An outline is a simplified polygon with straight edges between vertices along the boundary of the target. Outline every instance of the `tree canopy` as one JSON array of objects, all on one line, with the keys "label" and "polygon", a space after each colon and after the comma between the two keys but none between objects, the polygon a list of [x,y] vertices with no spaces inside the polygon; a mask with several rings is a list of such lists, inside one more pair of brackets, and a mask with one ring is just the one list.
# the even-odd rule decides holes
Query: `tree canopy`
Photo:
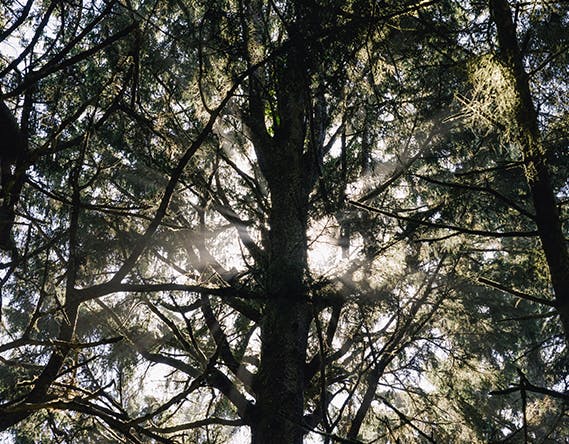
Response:
[{"label": "tree canopy", "polygon": [[3,442],[110,443],[442,443],[559,443],[569,435],[569,232],[569,5],[562,1],[330,0],[104,0],[96,1],[14,0],[0,4],[0,170],[0,429]]}]

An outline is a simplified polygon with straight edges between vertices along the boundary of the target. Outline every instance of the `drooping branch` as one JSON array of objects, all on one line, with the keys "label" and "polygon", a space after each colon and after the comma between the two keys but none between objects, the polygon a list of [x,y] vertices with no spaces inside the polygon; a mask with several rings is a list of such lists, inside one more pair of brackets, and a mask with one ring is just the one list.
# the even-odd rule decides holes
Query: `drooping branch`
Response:
[{"label": "drooping branch", "polygon": [[379,399],[399,417],[401,421],[409,426],[414,430],[428,442],[434,444],[436,444],[436,442],[432,437],[428,435],[418,427],[414,425],[412,420],[409,416],[405,414],[385,398],[380,396]]},{"label": "drooping branch", "polygon": [[124,28],[97,45],[80,53],[63,60],[59,63],[54,65],[47,65],[36,71],[29,73],[20,85],[5,95],[7,97],[13,97],[20,94],[41,80],[50,75],[58,72],[70,66],[72,66],[90,57],[100,51],[110,46],[127,36],[136,29],[138,25],[135,23]]},{"label": "drooping branch", "polygon": [[483,277],[479,277],[478,280],[479,282],[508,293],[513,295],[519,298],[538,303],[547,306],[556,307],[555,301],[553,301],[533,296],[515,289],[513,289],[491,280]]},{"label": "drooping branch", "polygon": [[[28,0],[22,10],[20,15],[14,22],[11,26],[7,27],[4,31],[0,33],[0,43],[13,33],[18,27],[22,25],[28,16],[32,7],[34,0]],[[57,2],[53,2],[54,4]]]},{"label": "drooping branch", "polygon": [[535,219],[535,215],[534,215],[508,197],[491,188],[489,185],[481,186],[473,184],[468,184],[457,182],[450,182],[437,179],[427,176],[418,174],[414,175],[427,182],[451,188],[460,189],[476,192],[481,192],[489,194],[493,196],[498,200],[502,201],[506,205],[511,208],[516,210],[517,212],[533,221]]},{"label": "drooping branch", "polygon": [[151,427],[150,430],[160,433],[165,434],[181,432],[211,425],[222,425],[226,426],[237,427],[246,425],[245,421],[241,419],[229,419],[217,417],[211,417],[191,422],[187,423],[182,423],[174,426],[166,427]]},{"label": "drooping branch", "polygon": [[489,392],[490,395],[498,396],[502,396],[517,392],[523,390],[548,396],[567,402],[569,402],[569,394],[565,392],[560,392],[545,388],[545,387],[536,386],[526,381],[524,384],[516,385],[506,389],[496,390]]},{"label": "drooping branch", "polygon": [[212,310],[209,300],[206,295],[202,295],[202,303],[201,308],[207,326],[215,342],[220,354],[220,356],[223,361],[231,371],[244,385],[248,390],[252,392],[253,376],[242,363],[238,362],[233,354],[227,337],[223,331],[220,324]]},{"label": "drooping branch", "polygon": [[502,232],[472,229],[443,223],[433,222],[412,217],[405,216],[389,211],[369,206],[356,201],[349,200],[349,203],[359,208],[372,212],[384,215],[395,219],[409,222],[423,226],[443,229],[452,230],[458,233],[496,238],[521,237],[534,237],[538,236],[538,231],[506,231]]}]

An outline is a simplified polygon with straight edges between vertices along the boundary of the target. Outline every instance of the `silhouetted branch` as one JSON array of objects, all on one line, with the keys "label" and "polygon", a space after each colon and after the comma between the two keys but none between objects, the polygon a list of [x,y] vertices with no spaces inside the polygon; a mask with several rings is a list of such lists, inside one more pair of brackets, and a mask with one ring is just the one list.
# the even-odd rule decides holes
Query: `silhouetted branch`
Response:
[{"label": "silhouetted branch", "polygon": [[478,280],[479,282],[513,295],[519,298],[549,306],[556,307],[555,302],[527,294],[515,289],[509,288],[501,284],[491,280],[483,277],[479,277]]}]

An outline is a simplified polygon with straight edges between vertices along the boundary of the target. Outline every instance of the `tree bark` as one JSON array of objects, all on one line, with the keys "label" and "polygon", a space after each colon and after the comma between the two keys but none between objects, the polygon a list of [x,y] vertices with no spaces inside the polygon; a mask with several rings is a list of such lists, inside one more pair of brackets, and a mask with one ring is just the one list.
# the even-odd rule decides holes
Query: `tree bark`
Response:
[{"label": "tree bark", "polygon": [[264,115],[258,107],[264,107],[262,91],[251,89],[250,115],[254,143],[260,168],[268,184],[271,197],[271,207],[269,219],[268,261],[266,265],[265,284],[267,299],[261,324],[261,358],[255,384],[256,403],[251,422],[252,444],[301,444],[305,430],[303,426],[304,406],[304,379],[308,336],[311,319],[311,313],[305,281],[305,274],[307,270],[307,237],[308,197],[314,182],[316,156],[310,150],[315,148],[306,143],[306,126],[310,98],[308,78],[309,74],[301,36],[292,36],[290,50],[273,67],[276,79],[276,114],[274,136],[269,136],[264,127]]},{"label": "tree bark", "polygon": [[546,149],[543,145],[538,123],[538,117],[532,98],[528,76],[523,65],[523,59],[517,39],[510,6],[506,0],[490,0],[490,9],[496,24],[499,48],[504,62],[514,75],[517,103],[517,107],[512,124],[516,126],[516,140],[522,151],[527,182],[530,189],[536,214],[535,219],[542,246],[547,262],[555,295],[555,303],[563,328],[566,341],[569,342],[569,256],[556,201],[547,159]]},{"label": "tree bark", "polygon": [[[311,318],[304,278],[307,266],[307,241],[306,228],[308,200],[308,192],[304,179],[304,167],[301,157],[304,133],[293,131],[280,143],[275,139],[273,155],[268,156],[266,175],[271,192],[271,202],[269,250],[266,279],[267,300],[261,325],[261,361],[255,387],[257,401],[252,428],[252,442],[256,444],[267,443],[302,443],[303,434],[302,421],[304,413],[304,375],[308,334]],[[304,112],[303,106],[299,106],[292,115],[300,119]]]}]

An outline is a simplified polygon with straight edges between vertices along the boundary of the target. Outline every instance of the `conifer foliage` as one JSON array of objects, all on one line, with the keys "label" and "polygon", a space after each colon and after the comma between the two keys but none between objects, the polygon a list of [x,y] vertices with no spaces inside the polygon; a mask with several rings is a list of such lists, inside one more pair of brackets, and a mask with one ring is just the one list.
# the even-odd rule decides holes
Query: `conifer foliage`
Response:
[{"label": "conifer foliage", "polygon": [[0,167],[0,303],[0,435],[4,443],[321,443],[562,442],[568,435],[569,270],[568,230],[569,167],[569,7],[563,1],[323,0],[135,0],[67,1],[14,0],[0,4]]}]

